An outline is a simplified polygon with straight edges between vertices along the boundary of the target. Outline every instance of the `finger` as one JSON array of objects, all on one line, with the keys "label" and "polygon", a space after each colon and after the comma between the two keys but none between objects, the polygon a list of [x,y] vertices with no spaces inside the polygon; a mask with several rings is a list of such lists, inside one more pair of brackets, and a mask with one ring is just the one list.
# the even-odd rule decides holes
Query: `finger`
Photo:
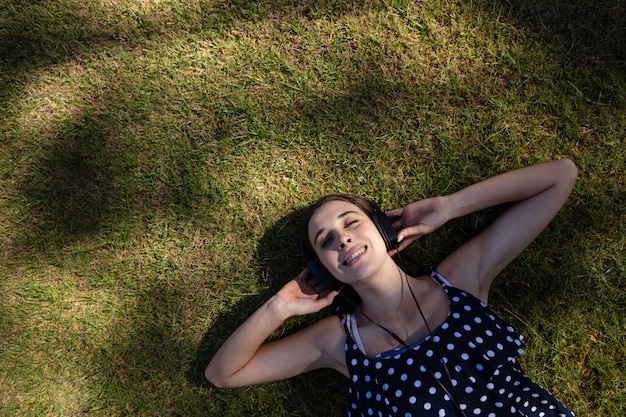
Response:
[{"label": "finger", "polygon": [[410,245],[413,241],[417,240],[417,238],[413,239],[405,239],[399,244],[398,251],[402,251],[403,250]]},{"label": "finger", "polygon": [[317,301],[323,306],[322,308],[327,306],[331,304],[336,296],[338,295],[338,291],[325,291],[324,293],[320,293],[320,294]]},{"label": "finger", "polygon": [[411,226],[398,230],[397,234],[400,239],[401,235],[403,238],[416,237],[420,237],[428,233],[428,227],[430,226],[420,223],[419,224]]},{"label": "finger", "polygon": [[402,247],[406,247],[412,242],[423,235],[423,233],[420,233],[420,229],[416,227],[406,228],[399,231],[397,235],[398,237],[398,242]]},{"label": "finger", "polygon": [[404,208],[400,208],[398,209],[394,209],[386,212],[387,217],[398,217],[402,215],[403,209]]},{"label": "finger", "polygon": [[400,218],[392,223],[393,228],[396,230],[397,230],[401,229],[403,225],[403,221],[402,218]]}]

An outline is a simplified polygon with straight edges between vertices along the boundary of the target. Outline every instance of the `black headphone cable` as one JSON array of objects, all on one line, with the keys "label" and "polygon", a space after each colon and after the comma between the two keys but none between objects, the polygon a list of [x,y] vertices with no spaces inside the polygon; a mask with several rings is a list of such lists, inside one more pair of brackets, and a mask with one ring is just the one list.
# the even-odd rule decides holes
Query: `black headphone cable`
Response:
[{"label": "black headphone cable", "polygon": [[[340,289],[337,293],[353,307],[361,313],[367,320],[387,333],[402,346],[404,347],[409,354],[418,362],[420,361],[411,348],[407,345],[405,341],[393,332],[371,318],[349,297],[343,294]],[[434,374],[431,370],[425,367],[434,380],[446,394],[455,407],[456,412],[459,417],[466,417],[466,415],[460,407],[460,404],[452,386],[452,394]],[[449,372],[440,352],[437,342],[434,341],[440,361],[444,367],[447,376],[452,385],[452,380]],[[414,295],[412,296],[417,305],[419,311],[426,326],[429,335],[433,338],[432,332],[427,322],[424,317],[422,310]],[[411,292],[413,294],[412,289]]]}]

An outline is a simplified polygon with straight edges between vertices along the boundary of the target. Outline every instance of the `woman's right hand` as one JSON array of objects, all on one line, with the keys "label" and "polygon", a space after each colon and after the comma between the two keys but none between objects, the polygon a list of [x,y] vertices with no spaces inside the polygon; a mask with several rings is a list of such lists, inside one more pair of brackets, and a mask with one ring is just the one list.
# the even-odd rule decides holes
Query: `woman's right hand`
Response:
[{"label": "woman's right hand", "polygon": [[[320,347],[327,338],[336,338],[337,334],[329,334],[329,326],[334,329],[337,324],[335,320],[318,321],[322,325],[312,325],[289,336],[269,343],[264,343],[267,338],[284,323],[288,317],[314,313],[331,304],[337,292],[316,288],[314,279],[307,280],[308,270],[304,269],[299,275],[287,283],[258,309],[241,325],[235,330],[213,357],[205,371],[206,378],[216,386],[225,387],[243,386],[285,378],[304,372],[307,368],[314,369],[324,366],[332,366],[336,361],[326,362],[327,356]],[[338,335],[343,334],[343,330],[338,328]]]},{"label": "woman's right hand", "polygon": [[316,280],[309,275],[308,269],[305,268],[301,273],[282,287],[276,294],[273,301],[278,303],[280,307],[285,313],[286,317],[310,314],[315,313],[332,304],[334,297],[339,293],[336,291],[330,291],[319,286]]}]

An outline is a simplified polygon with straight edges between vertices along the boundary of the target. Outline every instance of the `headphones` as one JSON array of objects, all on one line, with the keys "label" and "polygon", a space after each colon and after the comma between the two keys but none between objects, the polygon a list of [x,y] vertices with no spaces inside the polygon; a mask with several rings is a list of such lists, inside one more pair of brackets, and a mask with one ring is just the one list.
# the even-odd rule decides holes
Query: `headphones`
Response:
[{"label": "headphones", "polygon": [[[304,261],[309,272],[324,288],[332,290],[337,290],[345,288],[344,284],[335,278],[322,263],[316,255],[307,255],[306,244],[304,237],[301,242],[301,256]],[[393,226],[391,221],[375,202],[367,200],[373,213],[368,217],[374,224],[381,235],[388,251],[398,248],[397,233]]]},{"label": "headphones", "polygon": [[[335,297],[334,302],[338,311],[345,312],[361,311],[364,317],[383,330],[404,346],[411,356],[419,361],[419,359],[408,345],[394,333],[370,318],[360,309],[361,299],[352,286],[343,284],[333,276],[315,255],[309,256],[307,252],[305,238],[301,242],[301,256],[305,262],[309,272],[325,289],[338,290],[341,297]],[[400,248],[397,239],[397,234],[390,220],[377,204],[370,200],[366,200],[373,212],[369,217],[376,227],[384,240],[387,251]],[[465,417],[466,415],[460,406],[454,387],[449,391],[433,373],[429,371],[437,383],[451,400],[455,408],[457,416]],[[406,272],[404,276],[407,281],[407,286],[412,296],[431,337],[432,332],[416,297],[408,282],[408,277]],[[452,382],[449,371],[441,353],[438,344],[434,344],[448,379]]]}]

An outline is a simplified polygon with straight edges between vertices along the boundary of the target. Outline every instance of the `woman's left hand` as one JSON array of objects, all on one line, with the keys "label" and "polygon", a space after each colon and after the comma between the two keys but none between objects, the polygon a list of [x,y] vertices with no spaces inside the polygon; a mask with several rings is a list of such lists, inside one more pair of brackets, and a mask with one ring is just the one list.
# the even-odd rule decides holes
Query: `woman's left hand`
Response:
[{"label": "woman's left hand", "polygon": [[386,213],[389,218],[401,217],[392,224],[398,233],[399,250],[402,250],[418,238],[434,231],[449,220],[447,202],[446,197],[433,197],[410,204],[403,208],[392,210]]}]

